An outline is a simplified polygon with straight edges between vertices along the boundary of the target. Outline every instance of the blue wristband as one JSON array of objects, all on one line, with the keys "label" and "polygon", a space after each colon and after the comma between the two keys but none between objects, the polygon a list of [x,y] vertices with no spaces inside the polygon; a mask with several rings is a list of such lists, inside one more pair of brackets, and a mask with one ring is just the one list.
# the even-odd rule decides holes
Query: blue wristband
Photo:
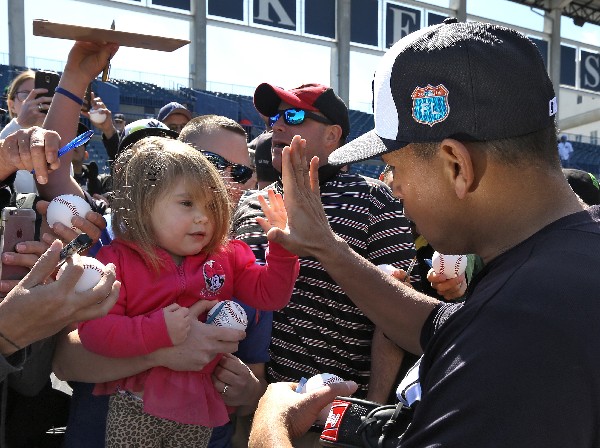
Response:
[{"label": "blue wristband", "polygon": [[83,100],[75,95],[71,92],[61,87],[56,87],[55,92],[63,95],[69,98],[81,106],[83,105]]}]

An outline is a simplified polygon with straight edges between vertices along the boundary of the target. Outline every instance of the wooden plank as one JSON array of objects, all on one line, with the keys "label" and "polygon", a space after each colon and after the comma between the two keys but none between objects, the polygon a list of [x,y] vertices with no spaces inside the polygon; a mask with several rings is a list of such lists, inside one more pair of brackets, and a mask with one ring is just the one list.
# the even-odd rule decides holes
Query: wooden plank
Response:
[{"label": "wooden plank", "polygon": [[95,42],[110,42],[117,43],[122,46],[148,49],[171,52],[191,42],[188,40],[172,38],[105,29],[63,24],[44,20],[37,19],[33,21],[33,35],[40,36],[73,40]]}]

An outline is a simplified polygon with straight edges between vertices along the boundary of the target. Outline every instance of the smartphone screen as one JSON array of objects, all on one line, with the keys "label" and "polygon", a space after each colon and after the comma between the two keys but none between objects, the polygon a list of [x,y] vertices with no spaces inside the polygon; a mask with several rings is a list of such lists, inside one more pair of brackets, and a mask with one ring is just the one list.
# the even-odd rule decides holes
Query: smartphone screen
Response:
[{"label": "smartphone screen", "polygon": [[[57,87],[60,79],[60,75],[55,72],[45,71],[39,70],[41,71],[36,71],[35,75],[34,88],[43,88],[47,89],[47,93],[37,95],[36,98],[43,97],[50,97],[54,96],[56,87]],[[47,113],[47,110],[42,110],[43,113]]]},{"label": "smartphone screen", "polygon": [[[36,213],[34,209],[25,208],[5,207],[2,212],[1,227],[1,239],[0,244],[1,252],[15,252],[16,245],[20,242],[34,240]],[[6,265],[2,262],[1,275],[1,280],[20,280],[29,272],[29,268],[18,266]]]}]

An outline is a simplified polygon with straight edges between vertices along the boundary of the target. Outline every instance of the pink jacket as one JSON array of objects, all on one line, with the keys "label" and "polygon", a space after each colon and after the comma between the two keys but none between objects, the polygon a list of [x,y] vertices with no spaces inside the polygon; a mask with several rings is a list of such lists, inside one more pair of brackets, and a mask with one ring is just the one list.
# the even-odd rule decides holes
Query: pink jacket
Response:
[{"label": "pink jacket", "polygon": [[[234,297],[260,310],[275,310],[283,308],[289,301],[299,270],[298,258],[276,243],[270,243],[265,265],[258,265],[250,248],[241,241],[233,240],[217,254],[188,256],[178,267],[166,251],[157,249],[164,263],[159,276],[151,269],[135,244],[116,239],[108,246],[103,247],[96,256],[102,263],[115,263],[117,278],[122,284],[118,301],[108,315],[102,318],[84,322],[79,325],[79,335],[84,346],[91,351],[107,357],[132,357],[147,354],[173,345],[168,334],[162,309],[174,302],[187,308],[199,300],[225,300]],[[144,391],[144,411],[152,415],[183,423],[213,427],[225,424],[228,420],[227,408],[212,383],[211,374],[220,359],[216,358],[199,372],[178,372],[160,366],[127,378],[96,385],[94,394],[110,394],[120,389],[135,392]],[[206,316],[199,316],[203,322]]]}]

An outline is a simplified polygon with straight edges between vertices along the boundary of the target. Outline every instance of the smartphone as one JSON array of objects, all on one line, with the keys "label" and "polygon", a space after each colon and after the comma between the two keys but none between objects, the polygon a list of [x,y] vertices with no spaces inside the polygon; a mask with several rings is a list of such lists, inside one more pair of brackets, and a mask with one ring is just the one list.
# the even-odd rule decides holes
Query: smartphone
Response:
[{"label": "smartphone", "polygon": [[[50,97],[54,96],[56,87],[57,87],[60,80],[60,76],[57,72],[45,71],[40,70],[36,71],[35,75],[34,88],[43,88],[47,89],[47,93],[37,95],[36,98],[43,97]],[[42,110],[43,113],[47,113],[47,110]]]},{"label": "smartphone", "polygon": [[[1,239],[0,244],[1,252],[15,252],[16,245],[21,242],[34,240],[35,231],[36,211],[30,208],[24,208],[6,207],[2,210],[1,221]],[[25,267],[2,264],[0,278],[3,280],[20,280],[29,272],[29,268]]]}]

